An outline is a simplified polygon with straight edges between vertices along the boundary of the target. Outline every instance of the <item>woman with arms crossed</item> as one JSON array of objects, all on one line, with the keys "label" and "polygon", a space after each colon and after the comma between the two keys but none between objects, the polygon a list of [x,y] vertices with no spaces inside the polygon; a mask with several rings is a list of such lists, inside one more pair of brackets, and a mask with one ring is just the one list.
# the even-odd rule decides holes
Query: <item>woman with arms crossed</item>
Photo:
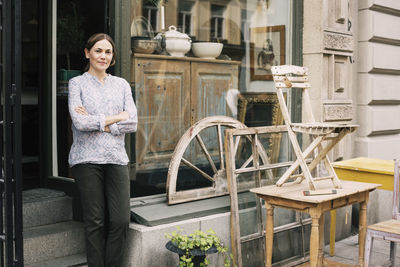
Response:
[{"label": "woman with arms crossed", "polygon": [[83,218],[85,226],[87,259],[89,267],[118,267],[122,265],[130,217],[129,201],[130,195],[129,176],[127,164],[129,160],[125,148],[125,133],[135,132],[137,128],[137,111],[133,100],[130,86],[126,80],[106,73],[110,65],[114,65],[116,53],[114,42],[107,34],[99,33],[91,36],[84,49],[85,55],[89,62],[83,74],[70,80],[68,102],[70,115],[72,120],[73,143],[69,155],[69,163],[79,191],[83,213]]}]

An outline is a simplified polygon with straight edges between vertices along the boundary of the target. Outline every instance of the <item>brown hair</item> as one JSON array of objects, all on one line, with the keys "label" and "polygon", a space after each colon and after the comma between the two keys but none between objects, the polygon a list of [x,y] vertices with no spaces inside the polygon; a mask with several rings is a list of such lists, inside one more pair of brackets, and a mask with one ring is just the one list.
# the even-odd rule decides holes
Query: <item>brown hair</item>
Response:
[{"label": "brown hair", "polygon": [[[115,44],[113,40],[108,34],[102,33],[96,33],[89,37],[89,38],[85,46],[85,48],[89,51],[97,42],[105,39],[111,43],[113,51],[113,57],[111,61],[110,66],[116,65],[115,64],[116,53]],[[84,72],[88,71],[90,66],[90,63],[88,62],[84,69]]]}]

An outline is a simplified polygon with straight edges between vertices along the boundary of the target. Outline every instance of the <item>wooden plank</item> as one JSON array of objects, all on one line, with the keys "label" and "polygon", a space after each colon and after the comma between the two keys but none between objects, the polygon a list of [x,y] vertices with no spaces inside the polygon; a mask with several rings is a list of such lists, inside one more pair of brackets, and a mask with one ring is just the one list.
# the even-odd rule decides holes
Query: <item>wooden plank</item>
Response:
[{"label": "wooden plank", "polygon": [[145,54],[135,53],[134,56],[135,58],[148,60],[153,59],[163,60],[178,61],[182,61],[199,62],[203,63],[224,64],[230,64],[239,65],[242,63],[239,61],[230,60],[210,59],[206,59],[195,57],[186,57],[188,56],[182,57],[175,57],[167,55],[149,54]]},{"label": "wooden plank", "polygon": [[282,82],[275,82],[275,86],[281,88],[311,88],[311,84],[309,83],[290,83],[290,85],[286,83]]},{"label": "wooden plank", "polygon": [[240,168],[235,170],[235,173],[238,174],[252,172],[260,170],[260,171],[274,169],[278,168],[287,167],[291,166],[293,163],[293,161],[289,161],[291,162],[286,162],[269,164],[261,165],[257,168],[253,167],[246,167],[248,168],[244,167],[248,165],[249,164],[242,164],[244,165]]},{"label": "wooden plank", "polygon": [[234,154],[231,149],[235,146],[234,144],[233,137],[231,132],[227,132],[225,135],[225,145],[227,177],[228,188],[230,193],[230,207],[231,213],[230,220],[230,224],[231,242],[234,265],[237,265],[238,267],[242,267],[242,258],[240,238],[240,228],[238,199],[237,192],[238,192],[237,187],[236,175],[234,173],[235,165],[235,161]]},{"label": "wooden plank", "polygon": [[221,124],[217,125],[218,143],[219,156],[220,162],[220,169],[223,170],[225,169],[224,150],[223,144],[222,137],[223,139],[222,135],[223,135],[221,128]]},{"label": "wooden plank", "polygon": [[239,129],[227,129],[224,131],[228,131],[231,133],[235,136],[240,136],[257,134],[259,135],[263,134],[276,133],[280,133],[287,132],[287,126],[283,125],[280,125],[276,126],[267,126],[255,127]]},{"label": "wooden plank", "polygon": [[307,67],[303,67],[291,65],[283,65],[279,66],[273,66],[271,67],[271,71],[273,75],[283,75],[290,74],[303,75],[307,75],[308,73],[308,69]]},{"label": "wooden plank", "polygon": [[335,194],[338,192],[334,189],[323,189],[321,190],[307,190],[303,191],[303,195],[308,196],[324,195]]},{"label": "wooden plank", "polygon": [[281,75],[275,75],[274,77],[274,81],[283,82],[284,82],[285,79],[287,79],[291,82],[307,82],[309,81],[309,77],[307,76],[288,76],[284,75],[280,76]]},{"label": "wooden plank", "polygon": [[[397,235],[400,235],[400,221],[398,220],[392,220],[394,219],[378,223],[368,226],[368,229],[372,229],[372,230],[384,232],[389,233],[393,233]],[[399,239],[400,237],[400,236],[398,237]]]},{"label": "wooden plank", "polygon": [[[302,192],[308,189],[307,185],[304,181],[300,184],[293,184],[289,186],[285,186],[279,187],[275,185],[266,186],[264,187],[251,189],[250,191],[257,194],[261,195],[265,195],[278,197],[291,200],[307,202],[308,203],[321,203],[325,201],[331,200],[346,196],[360,192],[367,192],[377,188],[381,185],[379,184],[364,183],[349,181],[342,181],[343,185],[343,189],[336,189],[338,194],[332,195],[315,196],[312,198],[304,196]],[[330,181],[325,181],[319,182],[319,189],[330,189],[331,185]]]}]

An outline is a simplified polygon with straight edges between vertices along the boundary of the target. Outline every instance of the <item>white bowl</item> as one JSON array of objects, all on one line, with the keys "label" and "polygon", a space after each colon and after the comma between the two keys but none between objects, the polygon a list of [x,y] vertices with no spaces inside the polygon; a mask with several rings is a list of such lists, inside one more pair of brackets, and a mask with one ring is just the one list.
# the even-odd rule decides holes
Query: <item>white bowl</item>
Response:
[{"label": "white bowl", "polygon": [[207,42],[195,42],[197,43],[192,43],[192,50],[195,56],[200,58],[209,59],[214,59],[220,55],[223,47],[223,43]]}]

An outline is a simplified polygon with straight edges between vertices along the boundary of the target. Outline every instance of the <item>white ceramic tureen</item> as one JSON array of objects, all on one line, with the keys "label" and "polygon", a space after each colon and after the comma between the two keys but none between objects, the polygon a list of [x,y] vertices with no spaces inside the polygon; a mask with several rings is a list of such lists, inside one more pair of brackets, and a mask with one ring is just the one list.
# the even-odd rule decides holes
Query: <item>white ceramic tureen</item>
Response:
[{"label": "white ceramic tureen", "polygon": [[182,57],[191,49],[191,38],[186,34],[177,31],[175,26],[171,25],[170,27],[169,25],[169,30],[165,32],[165,40],[166,50],[171,56]]}]

